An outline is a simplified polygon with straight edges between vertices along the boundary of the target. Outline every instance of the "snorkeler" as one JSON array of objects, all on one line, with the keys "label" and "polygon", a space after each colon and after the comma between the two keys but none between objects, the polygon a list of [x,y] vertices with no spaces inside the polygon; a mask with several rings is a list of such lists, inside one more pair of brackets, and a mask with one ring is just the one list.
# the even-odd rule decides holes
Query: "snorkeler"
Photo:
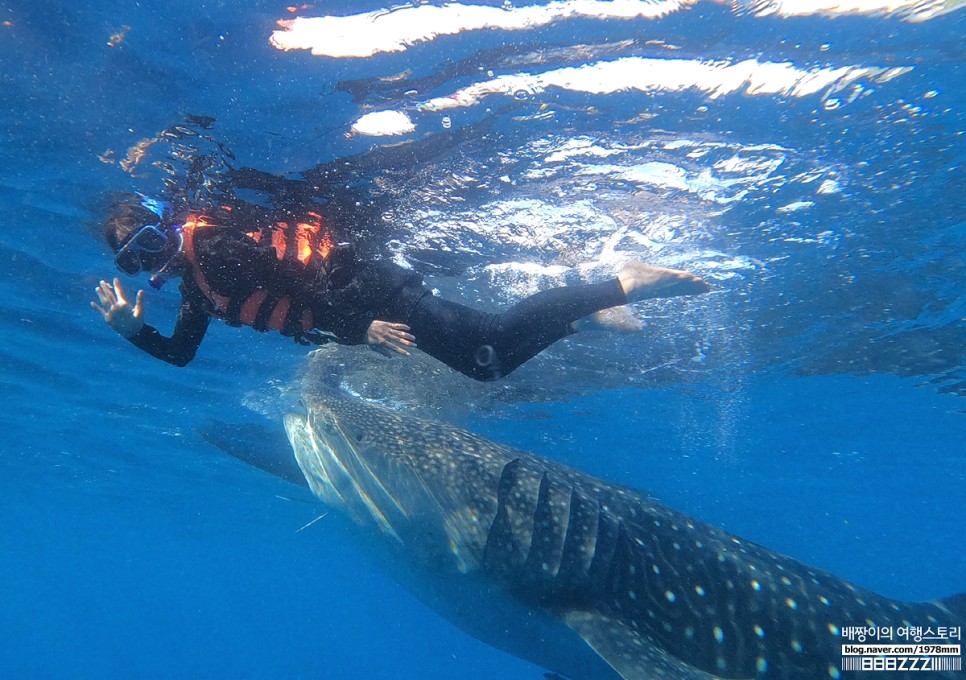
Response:
[{"label": "snorkeler", "polygon": [[309,212],[297,220],[242,224],[229,205],[201,214],[174,215],[167,204],[138,195],[116,202],[104,226],[105,237],[115,253],[115,266],[128,276],[149,272],[152,286],[158,289],[169,278],[180,277],[181,307],[172,337],[165,337],[143,320],[143,290],[139,290],[132,305],[118,279],[101,281],[95,292],[99,301],[90,303],[114,330],[150,355],[181,367],[193,360],[212,317],[261,331],[276,330],[304,344],[334,341],[344,344],[367,344],[407,355],[414,346],[461,373],[480,381],[496,380],[508,374],[558,340],[576,331],[580,321],[602,310],[651,298],[701,294],[710,290],[706,282],[690,273],[633,262],[626,263],[617,278],[602,282],[551,289],[534,294],[500,314],[485,313],[441,298],[425,287],[421,275],[384,260],[361,260],[348,244],[333,244],[318,215]]}]

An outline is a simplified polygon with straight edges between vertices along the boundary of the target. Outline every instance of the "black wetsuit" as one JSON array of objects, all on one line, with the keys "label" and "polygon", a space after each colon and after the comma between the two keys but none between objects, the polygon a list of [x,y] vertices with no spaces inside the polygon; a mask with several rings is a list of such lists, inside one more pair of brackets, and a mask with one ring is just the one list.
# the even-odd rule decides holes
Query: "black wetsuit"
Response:
[{"label": "black wetsuit", "polygon": [[[386,261],[356,262],[342,269],[340,280],[333,282],[332,272],[301,270],[303,303],[312,310],[314,328],[330,334],[335,341],[345,344],[363,344],[372,320],[407,323],[419,349],[465,375],[481,381],[495,380],[507,375],[554,342],[573,332],[572,322],[597,311],[627,303],[626,297],[618,280],[552,289],[532,295],[500,314],[485,313],[436,296],[423,283],[421,275]],[[182,367],[193,359],[214,313],[210,302],[189,273],[180,282],[183,301],[173,334],[169,339],[147,324],[130,339],[132,343],[159,359]],[[201,266],[207,278],[230,283],[229,278],[258,277],[258,272],[238,260],[242,241],[229,236],[230,245],[218,238],[202,245]],[[252,251],[252,260],[271,264],[274,257],[263,257]],[[291,290],[293,282],[283,278],[283,284]]]}]

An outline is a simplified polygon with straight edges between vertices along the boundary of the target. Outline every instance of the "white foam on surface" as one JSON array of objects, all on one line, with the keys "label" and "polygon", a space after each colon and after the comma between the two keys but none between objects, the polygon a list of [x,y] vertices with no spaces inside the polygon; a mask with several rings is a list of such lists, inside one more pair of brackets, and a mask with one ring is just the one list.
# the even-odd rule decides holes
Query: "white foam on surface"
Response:
[{"label": "white foam on surface", "polygon": [[[889,16],[895,15],[909,22],[922,22],[953,11],[963,6],[962,0],[774,0],[770,2],[755,0],[752,12],[753,16],[780,16],[785,18],[816,15],[823,16],[834,16],[854,14]],[[744,2],[735,2],[734,7],[740,10]]]},{"label": "white foam on surface", "polygon": [[415,130],[415,126],[407,114],[398,111],[387,110],[373,112],[363,115],[353,123],[350,129],[352,133],[365,136],[395,136],[408,134]]},{"label": "white foam on surface", "polygon": [[910,71],[911,67],[884,68],[880,67],[848,66],[836,68],[802,69],[791,63],[761,62],[755,59],[733,62],[628,57],[581,66],[556,69],[537,74],[521,73],[501,76],[465,87],[447,96],[434,98],[423,103],[420,108],[425,111],[440,111],[476,105],[490,95],[524,96],[533,97],[553,88],[590,94],[603,95],[634,91],[648,93],[694,90],[706,93],[712,100],[735,92],[753,96],[774,95],[786,97],[803,97],[817,94],[832,88],[839,89],[859,79],[883,81]]},{"label": "white foam on surface", "polygon": [[654,161],[626,166],[601,164],[584,166],[576,171],[581,175],[602,175],[633,184],[692,193],[705,200],[724,205],[739,200],[745,196],[747,187],[759,185],[774,175],[783,163],[782,158],[746,158],[737,155],[716,164],[713,169],[705,168],[695,172],[671,163]]},{"label": "white foam on surface", "polygon": [[822,182],[817,191],[818,194],[828,194],[839,193],[841,192],[841,188],[838,182],[831,179],[827,179]]},{"label": "white foam on surface", "polygon": [[777,211],[781,213],[788,213],[795,212],[810,208],[816,204],[812,201],[796,201],[777,208]]},{"label": "white foam on surface", "polygon": [[511,31],[531,30],[559,21],[576,18],[609,19],[650,19],[662,17],[694,3],[695,0],[563,0],[542,5],[496,7],[470,4],[450,3],[440,6],[425,5],[344,16],[302,17],[277,22],[280,28],[271,34],[270,43],[281,51],[308,49],[313,55],[337,58],[360,58],[382,53],[401,52],[418,43],[430,42],[441,36],[488,29]]},{"label": "white foam on surface", "polygon": [[[382,53],[402,52],[417,44],[435,41],[438,37],[483,30],[524,31],[575,18],[606,20],[656,19],[696,4],[697,0],[561,0],[543,5],[508,6],[500,7],[459,3],[413,6],[342,16],[300,17],[277,21],[279,28],[270,35],[269,43],[279,50],[310,50],[313,55],[334,58],[366,58]],[[911,22],[925,21],[963,7],[963,0],[771,0],[732,0],[728,3],[734,13],[745,13],[755,17],[778,16],[788,18],[813,15],[832,16],[855,14],[898,17]]]}]

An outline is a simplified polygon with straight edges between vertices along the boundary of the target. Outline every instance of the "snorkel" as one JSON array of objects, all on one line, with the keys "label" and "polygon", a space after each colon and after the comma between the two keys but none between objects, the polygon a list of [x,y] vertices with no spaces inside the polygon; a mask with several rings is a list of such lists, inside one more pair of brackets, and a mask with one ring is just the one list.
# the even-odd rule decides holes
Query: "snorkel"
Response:
[{"label": "snorkel", "polygon": [[184,242],[182,230],[182,225],[172,225],[167,228],[173,235],[177,237],[177,248],[160,269],[153,274],[149,280],[149,285],[156,290],[160,290],[171,277],[171,273],[167,270],[178,257],[182,250]]}]

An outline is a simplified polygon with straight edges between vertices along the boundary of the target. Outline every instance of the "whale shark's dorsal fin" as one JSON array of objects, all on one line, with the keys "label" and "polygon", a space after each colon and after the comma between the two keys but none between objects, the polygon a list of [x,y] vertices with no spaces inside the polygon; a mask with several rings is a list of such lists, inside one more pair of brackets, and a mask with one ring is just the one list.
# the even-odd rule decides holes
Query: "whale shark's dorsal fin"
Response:
[{"label": "whale shark's dorsal fin", "polygon": [[564,614],[563,618],[567,625],[576,632],[625,680],[651,680],[658,677],[664,680],[723,680],[718,677],[694,667],[670,655],[646,635],[618,620],[599,613],[573,610]]}]

